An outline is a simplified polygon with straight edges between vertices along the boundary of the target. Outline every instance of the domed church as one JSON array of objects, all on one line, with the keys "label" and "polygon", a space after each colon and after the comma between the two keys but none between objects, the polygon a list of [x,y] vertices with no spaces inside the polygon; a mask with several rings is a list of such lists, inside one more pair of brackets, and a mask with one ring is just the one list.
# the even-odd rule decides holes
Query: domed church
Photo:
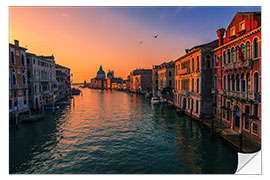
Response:
[{"label": "domed church", "polygon": [[102,68],[102,66],[101,64],[99,71],[98,70],[96,78],[99,79],[106,79],[106,75]]}]

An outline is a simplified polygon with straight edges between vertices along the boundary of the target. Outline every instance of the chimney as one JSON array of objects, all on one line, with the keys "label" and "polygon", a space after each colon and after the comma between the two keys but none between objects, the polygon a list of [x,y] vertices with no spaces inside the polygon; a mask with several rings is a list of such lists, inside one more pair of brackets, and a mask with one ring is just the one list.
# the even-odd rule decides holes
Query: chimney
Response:
[{"label": "chimney", "polygon": [[219,38],[219,46],[223,45],[223,38],[225,30],[226,29],[222,28],[217,30],[217,34]]},{"label": "chimney", "polygon": [[15,46],[19,46],[19,41],[18,40],[14,40]]},{"label": "chimney", "polygon": [[189,53],[189,49],[185,49],[186,54]]}]

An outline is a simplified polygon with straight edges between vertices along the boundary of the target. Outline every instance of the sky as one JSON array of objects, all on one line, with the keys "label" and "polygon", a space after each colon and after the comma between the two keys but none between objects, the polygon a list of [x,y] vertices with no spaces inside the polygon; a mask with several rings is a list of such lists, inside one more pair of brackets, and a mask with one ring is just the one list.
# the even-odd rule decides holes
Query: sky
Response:
[{"label": "sky", "polygon": [[[70,68],[73,75],[73,82],[83,82],[85,79],[88,83],[95,76],[101,64],[106,74],[110,70],[114,70],[115,77],[121,77],[125,79],[131,71],[137,68],[152,68],[152,65],[156,65],[176,59],[185,54],[185,49],[217,39],[216,30],[220,28],[227,28],[237,11],[238,12],[261,11],[261,7],[235,7],[231,6],[227,7],[200,7],[196,6],[170,7],[164,7],[9,7],[9,42],[14,44],[14,39],[19,40],[21,46],[26,47],[28,52],[45,56],[54,55],[56,63]],[[158,34],[157,38],[152,37]]]}]

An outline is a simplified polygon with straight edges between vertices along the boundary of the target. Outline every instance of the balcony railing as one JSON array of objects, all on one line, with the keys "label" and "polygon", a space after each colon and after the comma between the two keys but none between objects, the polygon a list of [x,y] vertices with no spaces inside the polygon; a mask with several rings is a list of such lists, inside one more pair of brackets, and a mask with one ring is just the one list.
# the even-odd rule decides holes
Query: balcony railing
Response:
[{"label": "balcony railing", "polygon": [[23,86],[24,89],[27,89],[28,87],[27,83],[26,85],[25,83]]},{"label": "balcony railing", "polygon": [[190,68],[186,68],[178,70],[177,74],[179,75],[186,74],[190,73]]},{"label": "balcony railing", "polygon": [[181,90],[181,93],[184,95],[189,96],[190,95],[190,91],[188,90]]},{"label": "balcony railing", "polygon": [[224,65],[226,71],[227,70],[233,70],[233,69],[235,70],[245,68],[249,68],[252,62],[252,60],[246,60],[242,63],[241,61],[233,62],[229,63]]}]

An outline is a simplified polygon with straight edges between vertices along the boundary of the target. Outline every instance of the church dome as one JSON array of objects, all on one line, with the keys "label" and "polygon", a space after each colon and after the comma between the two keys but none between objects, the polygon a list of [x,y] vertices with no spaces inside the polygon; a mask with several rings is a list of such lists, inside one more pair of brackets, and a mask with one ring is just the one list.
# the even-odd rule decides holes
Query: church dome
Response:
[{"label": "church dome", "polygon": [[105,73],[102,68],[102,66],[100,66],[100,68],[98,72],[97,73],[97,78],[101,78],[105,79],[106,77]]}]

